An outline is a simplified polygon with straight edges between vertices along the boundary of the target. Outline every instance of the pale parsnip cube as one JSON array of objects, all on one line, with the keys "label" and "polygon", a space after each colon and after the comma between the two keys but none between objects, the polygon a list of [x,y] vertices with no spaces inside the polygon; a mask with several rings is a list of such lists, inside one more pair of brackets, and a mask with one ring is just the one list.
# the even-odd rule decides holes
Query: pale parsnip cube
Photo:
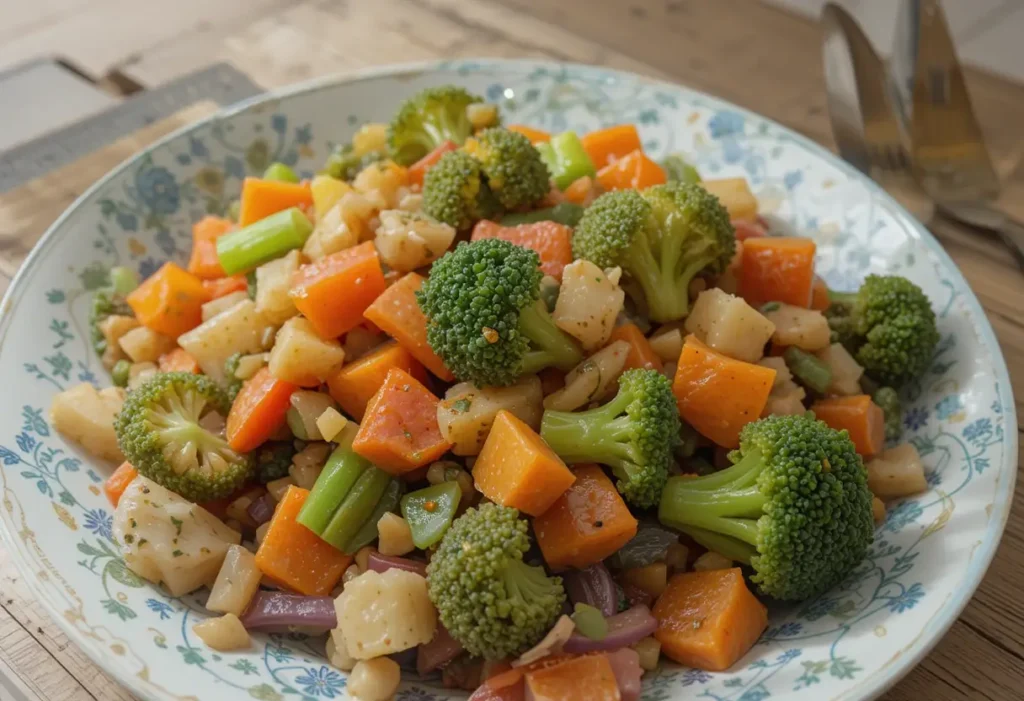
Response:
[{"label": "pale parsnip cube", "polygon": [[543,401],[541,381],[537,376],[526,376],[510,387],[491,387],[479,388],[468,382],[457,384],[448,389],[443,400],[438,404],[437,415],[441,433],[453,445],[452,452],[457,455],[479,455],[497,413],[502,410],[507,410],[533,428],[538,430],[543,410]]},{"label": "pale parsnip cube", "polygon": [[210,618],[193,626],[193,632],[209,647],[215,650],[224,652],[245,649],[250,647],[251,641],[249,634],[236,614],[230,613],[217,618]]},{"label": "pale parsnip cube", "polygon": [[316,420],[316,424],[324,441],[332,441],[342,430],[347,424],[349,420],[333,407],[327,407]]},{"label": "pale parsnip cube", "polygon": [[850,396],[862,394],[860,383],[864,370],[841,344],[835,343],[817,352],[816,356],[830,367],[832,374],[831,383],[827,390],[827,394]]},{"label": "pale parsnip cube", "polygon": [[314,261],[355,245],[369,236],[370,231],[368,222],[375,212],[374,204],[362,194],[352,191],[341,196],[340,200],[319,219],[313,231],[303,247],[303,252],[306,257]]},{"label": "pale parsnip cube", "polygon": [[825,317],[820,311],[778,303],[778,307],[764,312],[765,317],[773,323],[775,328],[772,339],[775,344],[782,346],[795,346],[809,352],[814,352],[828,347],[831,341],[831,330]]},{"label": "pale parsnip cube", "polygon": [[267,364],[269,357],[269,353],[256,353],[242,356],[239,360],[234,373],[235,377],[241,380],[246,380],[252,377]]},{"label": "pale parsnip cube", "polygon": [[371,200],[377,199],[379,209],[391,209],[397,207],[399,196],[399,189],[406,185],[408,178],[406,169],[389,160],[375,163],[369,165],[357,174],[352,184],[355,191],[363,194]]},{"label": "pale parsnip cube", "polygon": [[175,340],[142,326],[138,326],[122,335],[119,340],[120,347],[132,362],[156,362],[160,356],[168,352],[176,347]]},{"label": "pale parsnip cube", "polygon": [[705,180],[700,183],[706,190],[717,197],[721,203],[728,211],[730,219],[742,219],[751,220],[756,219],[758,212],[758,203],[745,178],[726,178],[722,179]]},{"label": "pale parsnip cube", "polygon": [[886,450],[879,456],[867,463],[868,485],[872,493],[883,501],[910,496],[926,491],[928,487],[922,463],[917,449],[911,443],[905,443]]},{"label": "pale parsnip cube", "polygon": [[665,362],[677,362],[681,354],[686,333],[681,322],[671,322],[661,326],[649,339],[652,350]]},{"label": "pale parsnip cube", "polygon": [[316,221],[320,221],[330,209],[334,207],[344,194],[352,191],[351,185],[341,180],[327,175],[317,175],[312,179],[310,186],[313,202]]},{"label": "pale parsnip cube", "polygon": [[793,383],[793,379],[792,374],[782,357],[774,356],[769,356],[761,359],[757,364],[775,371],[775,376],[772,391],[788,386]]},{"label": "pale parsnip cube", "polygon": [[50,409],[50,418],[54,428],[64,436],[81,445],[90,455],[114,462],[121,462],[125,459],[119,447],[114,427],[115,416],[121,409],[125,395],[124,389],[112,387],[99,391],[88,382],[70,388],[58,394],[53,398]]},{"label": "pale parsnip cube", "polygon": [[552,317],[558,327],[578,340],[586,351],[593,351],[607,343],[614,329],[616,319],[623,306],[625,294],[620,287],[609,280],[604,271],[592,263],[583,259],[575,261],[564,268],[560,290]]},{"label": "pale parsnip cube", "polygon": [[194,357],[205,374],[218,381],[224,381],[224,364],[227,358],[236,353],[250,354],[265,350],[264,345],[267,330],[273,328],[272,324],[256,310],[255,303],[247,298],[179,337],[178,344]]},{"label": "pale parsnip cube", "polygon": [[343,592],[335,601],[338,622],[350,656],[358,660],[365,660],[402,651],[430,641],[436,632],[437,614],[428,596],[426,580],[418,574],[393,568],[383,573],[366,571],[346,585]]},{"label": "pale parsnip cube", "polygon": [[120,360],[128,357],[119,344],[120,339],[127,333],[138,327],[139,323],[135,317],[122,315],[111,315],[98,324],[98,329],[102,334],[107,344],[101,360],[105,368],[109,370]]},{"label": "pale parsnip cube", "polygon": [[377,548],[380,553],[387,556],[403,556],[415,550],[411,529],[409,525],[404,518],[394,513],[384,513],[378,521],[377,526],[379,536]]},{"label": "pale parsnip cube", "polygon": [[425,214],[396,210],[383,210],[379,215],[380,223],[376,230],[374,242],[381,259],[391,268],[400,272],[409,272],[429,264],[443,255],[454,240],[456,232],[450,225],[438,222]]},{"label": "pale parsnip cube", "polygon": [[244,612],[258,588],[262,574],[256,564],[254,554],[240,545],[230,545],[206,603],[206,608],[212,612],[229,613],[239,616]]},{"label": "pale parsnip cube", "polygon": [[255,272],[257,285],[255,302],[256,308],[270,323],[278,325],[297,315],[298,311],[289,293],[292,277],[302,264],[302,254],[297,250],[292,250],[284,256],[271,261],[257,268]]},{"label": "pale parsnip cube", "polygon": [[783,391],[773,391],[769,396],[761,416],[776,416],[799,415],[805,413],[807,410],[803,403],[806,393],[804,389],[790,382],[790,387]]},{"label": "pale parsnip cube", "polygon": [[120,548],[126,564],[136,575],[155,583],[162,583],[173,596],[180,596],[214,583],[230,546],[239,544],[241,536],[204,509],[140,475],[130,484],[120,498],[113,520],[113,535]]},{"label": "pale parsnip cube", "polygon": [[235,291],[224,296],[217,298],[206,303],[201,307],[202,321],[205,322],[223,312],[250,298],[246,291]]},{"label": "pale parsnip cube", "polygon": [[630,351],[630,345],[625,341],[615,341],[583,361],[565,376],[565,387],[544,398],[544,408],[561,411],[573,411],[590,402],[600,400],[612,389],[623,371],[626,359]]},{"label": "pale parsnip cube", "polygon": [[316,332],[311,322],[302,317],[293,317],[284,324],[278,332],[273,348],[270,353],[269,370],[278,379],[305,386],[315,385],[337,372],[344,362],[344,351],[338,341],[333,339],[322,339]]},{"label": "pale parsnip cube", "polygon": [[761,359],[765,345],[774,333],[775,327],[771,321],[752,307],[743,299],[714,288],[704,291],[699,295],[685,324],[685,328],[718,352],[741,361],[753,363]]}]

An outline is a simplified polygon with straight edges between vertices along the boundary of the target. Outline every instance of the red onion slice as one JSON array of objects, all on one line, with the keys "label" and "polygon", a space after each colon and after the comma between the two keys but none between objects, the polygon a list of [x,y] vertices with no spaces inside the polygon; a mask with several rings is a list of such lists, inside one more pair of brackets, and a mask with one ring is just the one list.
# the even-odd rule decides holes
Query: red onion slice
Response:
[{"label": "red onion slice", "polygon": [[575,632],[564,645],[564,651],[569,653],[578,654],[594,651],[609,651],[629,646],[638,641],[653,634],[657,627],[657,621],[646,606],[641,605],[607,618],[608,632],[604,639],[599,641],[593,640]]},{"label": "red onion slice", "polygon": [[615,584],[610,573],[603,563],[598,563],[585,569],[571,571],[563,575],[563,581],[570,600],[574,603],[583,603],[595,607],[606,617],[614,616],[618,609],[617,593]]},{"label": "red onion slice", "polygon": [[376,572],[381,573],[393,568],[412,572],[420,575],[426,578],[426,569],[427,563],[402,557],[390,556],[384,555],[376,551],[372,551],[369,555],[368,562],[368,569]]},{"label": "red onion slice", "polygon": [[333,599],[328,596],[307,596],[276,591],[261,591],[256,593],[247,609],[241,617],[241,621],[246,629],[252,631],[275,631],[295,626],[310,629],[330,630],[337,627],[337,618]]},{"label": "red onion slice", "polygon": [[613,670],[620,691],[621,701],[638,701],[640,697],[642,684],[641,679],[643,672],[639,660],[639,654],[631,648],[622,648],[608,653],[606,655]]},{"label": "red onion slice", "polygon": [[247,509],[248,516],[259,526],[271,520],[275,511],[276,502],[268,492],[251,502]]},{"label": "red onion slice", "polygon": [[445,665],[459,655],[463,650],[462,645],[452,637],[445,627],[438,621],[434,638],[429,642],[419,646],[417,651],[416,668],[421,677]]}]

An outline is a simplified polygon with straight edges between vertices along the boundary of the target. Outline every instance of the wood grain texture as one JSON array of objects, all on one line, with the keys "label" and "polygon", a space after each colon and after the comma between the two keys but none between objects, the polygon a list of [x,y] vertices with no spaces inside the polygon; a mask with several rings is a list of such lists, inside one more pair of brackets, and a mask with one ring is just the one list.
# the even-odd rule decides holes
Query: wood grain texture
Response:
[{"label": "wood grain texture", "polygon": [[[214,60],[230,60],[268,88],[308,78],[394,62],[465,56],[535,57],[600,64],[663,78],[710,92],[762,113],[831,148],[816,23],[749,0],[373,0],[314,0],[254,3],[241,18],[222,0],[208,0],[192,24],[178,22],[179,31],[130,37],[131,52],[107,46],[91,64],[98,68],[114,66],[139,83],[153,85]],[[887,701],[947,701],[1021,698],[1024,687],[1024,602],[1018,594],[1024,577],[1024,516],[1018,499],[996,558],[982,585],[959,619],[923,663],[883,697]],[[0,578],[0,667],[10,667],[40,700],[129,699],[84,658],[17,587]],[[1018,398],[1024,395],[1024,278],[1000,244],[956,226],[932,221],[930,227],[960,267],[985,308],[1000,340]],[[117,146],[82,160],[61,177],[0,197],[0,275],[11,276],[35,240],[68,203],[97,177],[155,135],[136,134]],[[990,146],[1008,186],[1000,203],[1019,218],[1024,218],[1024,132],[1024,87],[977,71],[967,71],[968,82]],[[894,184],[894,193],[927,221],[930,209],[914,191]],[[80,11],[106,9],[108,0],[64,0]],[[12,571],[0,555],[0,572]]]}]

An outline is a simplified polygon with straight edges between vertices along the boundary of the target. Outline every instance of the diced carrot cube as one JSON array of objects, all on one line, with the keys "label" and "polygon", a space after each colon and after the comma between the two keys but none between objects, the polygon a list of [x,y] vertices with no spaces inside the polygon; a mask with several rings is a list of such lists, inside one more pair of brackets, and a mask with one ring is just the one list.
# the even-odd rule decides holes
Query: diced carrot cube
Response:
[{"label": "diced carrot cube", "polygon": [[202,321],[201,306],[210,298],[200,279],[173,263],[167,262],[125,298],[141,324],[152,330],[170,337],[175,338],[199,325]]},{"label": "diced carrot cube", "polygon": [[296,307],[313,325],[319,335],[324,338],[336,338],[362,323],[364,312],[387,288],[382,268],[373,242],[368,241],[353,247],[343,250],[301,267],[293,275],[290,293]]},{"label": "diced carrot cube", "polygon": [[362,421],[367,405],[383,384],[391,368],[398,368],[410,374],[423,384],[427,382],[426,370],[408,351],[397,343],[392,342],[384,345],[368,354],[345,366],[334,376],[328,379],[329,392],[345,412],[358,421]]}]

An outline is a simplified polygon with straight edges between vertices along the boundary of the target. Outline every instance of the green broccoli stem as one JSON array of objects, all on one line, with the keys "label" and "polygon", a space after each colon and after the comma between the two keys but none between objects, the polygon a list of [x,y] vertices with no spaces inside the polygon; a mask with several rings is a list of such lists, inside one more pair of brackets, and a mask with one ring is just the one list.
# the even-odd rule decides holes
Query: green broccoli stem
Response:
[{"label": "green broccoli stem", "polygon": [[856,302],[859,292],[841,292],[829,289],[828,294],[830,305],[845,306],[851,306]]},{"label": "green broccoli stem", "polygon": [[611,466],[616,471],[624,470],[639,462],[639,456],[635,455],[630,438],[632,419],[623,414],[633,398],[630,392],[620,390],[616,397],[603,406],[583,412],[575,412],[548,410],[543,415],[540,433],[543,440],[567,463],[582,463],[595,462]]},{"label": "green broccoli stem", "polygon": [[337,439],[338,445],[332,452],[297,517],[296,521],[318,534],[322,534],[329,524],[357,481],[371,466],[370,462],[352,450],[352,442],[358,429],[354,423],[348,422]]},{"label": "green broccoli stem", "polygon": [[684,261],[682,244],[684,237],[671,235],[656,258],[645,238],[639,239],[625,252],[623,266],[643,290],[650,317],[653,321],[664,322],[673,321],[686,317],[689,312],[689,284],[698,273],[714,261],[714,255],[699,255]]},{"label": "green broccoli stem", "polygon": [[749,451],[741,460],[728,468],[704,477],[671,477],[663,491],[659,511],[659,520],[665,525],[688,534],[703,546],[746,564],[756,552],[759,531],[758,520],[762,515],[767,499],[756,483],[764,464],[760,451]]},{"label": "green broccoli stem", "polygon": [[829,365],[817,357],[795,346],[789,346],[783,354],[784,362],[793,375],[803,384],[809,388],[819,393],[825,393],[828,389],[832,382],[832,370]]},{"label": "green broccoli stem", "polygon": [[502,577],[509,600],[517,600],[521,602],[533,602],[557,592],[561,583],[560,579],[552,580],[546,573],[542,567],[529,565],[520,560],[510,560],[502,572]]},{"label": "green broccoli stem", "polygon": [[531,343],[531,348],[525,355],[522,363],[521,374],[534,374],[547,367],[553,366],[565,371],[572,369],[582,360],[582,352],[573,340],[556,326],[551,316],[542,303],[538,301],[521,310],[519,320],[519,330]]}]

